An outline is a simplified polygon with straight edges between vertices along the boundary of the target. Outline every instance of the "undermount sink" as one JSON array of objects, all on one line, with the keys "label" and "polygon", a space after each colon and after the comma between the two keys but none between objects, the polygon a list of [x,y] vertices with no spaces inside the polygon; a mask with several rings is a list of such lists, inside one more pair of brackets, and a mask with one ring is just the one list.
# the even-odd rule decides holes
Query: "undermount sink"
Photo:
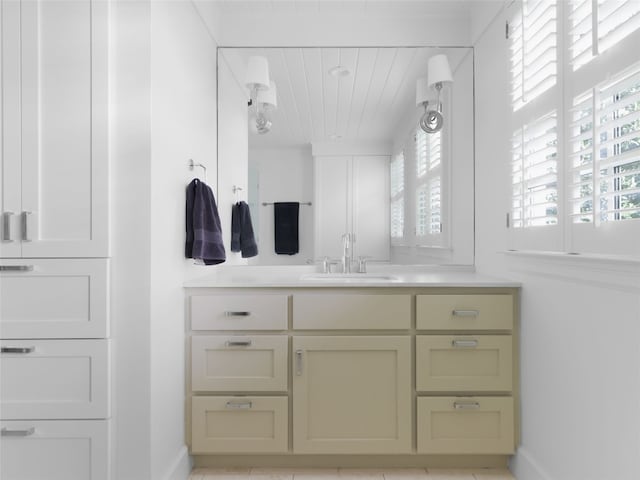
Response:
[{"label": "undermount sink", "polygon": [[399,281],[398,277],[390,275],[373,274],[363,273],[316,273],[312,274],[306,274],[301,276],[301,280],[325,282],[362,282],[390,282]]}]

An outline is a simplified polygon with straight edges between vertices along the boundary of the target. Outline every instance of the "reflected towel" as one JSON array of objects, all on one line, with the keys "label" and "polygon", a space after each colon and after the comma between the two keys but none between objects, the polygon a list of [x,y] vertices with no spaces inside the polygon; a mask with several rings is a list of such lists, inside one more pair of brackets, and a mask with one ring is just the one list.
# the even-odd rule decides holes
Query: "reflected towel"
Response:
[{"label": "reflected towel", "polygon": [[258,250],[252,225],[249,206],[246,202],[242,201],[233,205],[232,210],[231,248],[232,252],[241,252],[241,256],[244,258],[254,257],[258,254]]},{"label": "reflected towel", "polygon": [[212,265],[224,262],[226,258],[222,237],[221,224],[213,192],[210,187],[198,179],[194,179],[187,187],[186,198],[186,230],[185,253],[186,258],[200,259],[206,265]]},{"label": "reflected towel", "polygon": [[299,231],[298,227],[299,215],[299,202],[275,202],[274,208],[275,254],[282,254],[293,255],[299,253]]}]

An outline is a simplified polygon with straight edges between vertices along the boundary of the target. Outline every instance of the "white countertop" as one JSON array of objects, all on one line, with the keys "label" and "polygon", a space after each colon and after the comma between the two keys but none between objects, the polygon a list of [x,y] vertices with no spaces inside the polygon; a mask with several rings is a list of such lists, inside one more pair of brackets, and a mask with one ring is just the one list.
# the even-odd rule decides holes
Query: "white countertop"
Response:
[{"label": "white countertop", "polygon": [[263,288],[276,287],[297,288],[388,287],[486,287],[508,288],[521,286],[520,282],[477,274],[472,266],[425,266],[378,265],[370,267],[367,274],[322,274],[313,266],[232,266],[202,267],[216,270],[207,275],[184,282],[184,288]]}]

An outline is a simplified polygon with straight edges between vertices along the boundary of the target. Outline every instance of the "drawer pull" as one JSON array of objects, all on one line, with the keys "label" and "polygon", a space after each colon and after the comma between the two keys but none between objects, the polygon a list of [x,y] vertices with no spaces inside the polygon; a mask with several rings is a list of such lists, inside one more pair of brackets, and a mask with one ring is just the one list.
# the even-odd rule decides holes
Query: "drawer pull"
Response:
[{"label": "drawer pull", "polygon": [[451,345],[455,348],[476,348],[478,345],[478,340],[453,340]]},{"label": "drawer pull", "polygon": [[477,310],[453,310],[452,312],[452,316],[457,317],[478,317],[480,312]]},{"label": "drawer pull", "polygon": [[296,375],[298,376],[302,375],[303,363],[302,357],[303,351],[301,350],[296,350],[295,355],[295,359],[296,366],[295,371],[296,369]]},{"label": "drawer pull", "polygon": [[478,409],[481,407],[480,406],[479,402],[460,402],[456,401],[453,405],[455,410],[461,410]]},{"label": "drawer pull", "polygon": [[22,221],[22,241],[25,242],[31,242],[32,240],[29,231],[28,226],[29,220],[29,216],[31,216],[33,212],[29,211],[24,211],[21,213]]},{"label": "drawer pull", "polygon": [[252,340],[233,340],[229,341],[226,341],[225,344],[227,347],[240,346],[251,346],[252,344]]},{"label": "drawer pull", "polygon": [[225,311],[224,314],[225,316],[234,317],[243,317],[250,316],[251,312],[247,311]]},{"label": "drawer pull", "polygon": [[226,403],[225,407],[228,409],[238,409],[242,410],[251,409],[252,407],[252,402],[250,401],[244,401],[240,402],[234,401],[230,401]]},{"label": "drawer pull", "polygon": [[35,427],[30,428],[21,430],[10,430],[6,428],[2,428],[0,432],[0,436],[5,437],[26,437],[35,434]]},{"label": "drawer pull", "polygon": [[36,350],[34,346],[26,347],[18,347],[8,346],[6,347],[1,347],[0,349],[0,353],[19,354],[27,354],[32,353]]},{"label": "drawer pull", "polygon": [[7,211],[2,213],[3,221],[3,227],[2,242],[13,242],[11,231],[11,218],[14,214],[14,212]]},{"label": "drawer pull", "polygon": [[17,271],[21,272],[28,271],[33,271],[35,266],[31,265],[0,265],[0,271]]}]

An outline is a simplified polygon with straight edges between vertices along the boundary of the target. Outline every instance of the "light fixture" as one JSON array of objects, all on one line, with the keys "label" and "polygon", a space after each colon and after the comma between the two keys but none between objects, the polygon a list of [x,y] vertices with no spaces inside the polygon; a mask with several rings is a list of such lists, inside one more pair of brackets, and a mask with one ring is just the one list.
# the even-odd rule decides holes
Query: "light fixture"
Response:
[{"label": "light fixture", "polygon": [[245,80],[245,84],[251,91],[256,91],[268,89],[270,84],[269,79],[269,73],[268,62],[266,58],[261,56],[249,56]]},{"label": "light fixture", "polygon": [[[440,54],[430,58],[428,62],[428,78],[425,89],[425,78],[418,79],[416,89],[416,104],[424,104],[425,112],[420,121],[420,128],[428,133],[436,133],[442,129],[444,121],[442,113],[442,104],[440,100],[440,95],[444,84],[453,82],[453,80],[448,60],[445,54]],[[435,108],[428,109],[429,103],[433,103],[429,98],[429,88],[435,89],[437,96],[435,103]]]},{"label": "light fixture", "polygon": [[328,73],[332,76],[338,78],[345,77],[349,75],[350,74],[350,70],[346,67],[341,65],[336,65],[328,70]]},{"label": "light fixture", "polygon": [[259,134],[267,134],[271,129],[272,125],[272,121],[269,113],[277,108],[277,88],[274,80],[269,81],[270,87],[267,89],[258,90],[255,99],[255,111],[249,118],[251,132]]}]

